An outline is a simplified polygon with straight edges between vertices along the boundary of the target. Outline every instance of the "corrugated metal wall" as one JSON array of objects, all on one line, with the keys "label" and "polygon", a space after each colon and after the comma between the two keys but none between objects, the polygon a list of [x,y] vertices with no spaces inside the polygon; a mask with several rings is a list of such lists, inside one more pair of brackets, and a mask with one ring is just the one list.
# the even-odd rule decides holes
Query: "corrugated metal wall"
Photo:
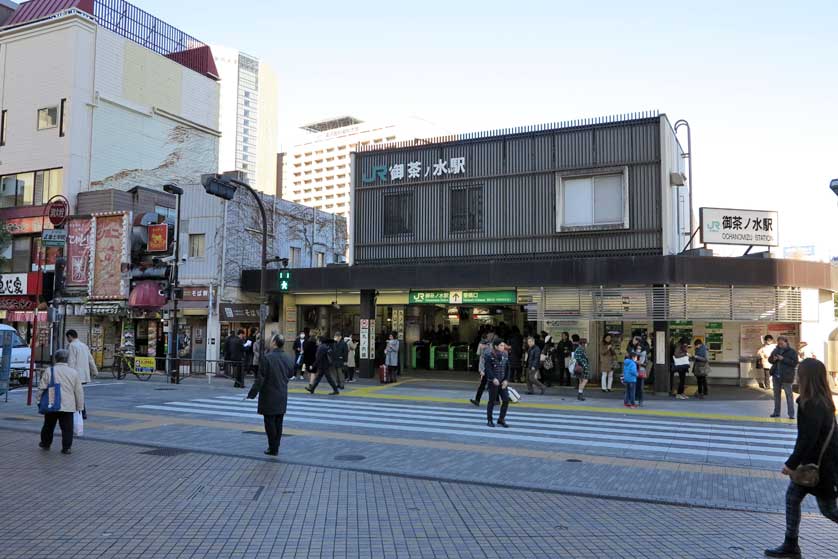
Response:
[{"label": "corrugated metal wall", "polygon": [[[537,131],[426,146],[418,146],[382,151],[359,152],[356,157],[354,241],[356,263],[438,262],[442,259],[469,260],[490,255],[495,258],[527,258],[661,254],[660,117],[652,117],[623,122]],[[556,232],[556,184],[558,172],[594,170],[606,167],[628,167],[630,229]],[[471,184],[484,186],[483,231],[463,233],[449,233],[451,187]],[[414,234],[384,237],[384,195],[405,190],[414,191]],[[423,173],[418,179],[364,184],[363,177],[373,176],[373,168],[421,160]],[[449,161],[455,157],[466,157],[466,173],[457,178],[425,176],[425,170],[438,160]]]}]

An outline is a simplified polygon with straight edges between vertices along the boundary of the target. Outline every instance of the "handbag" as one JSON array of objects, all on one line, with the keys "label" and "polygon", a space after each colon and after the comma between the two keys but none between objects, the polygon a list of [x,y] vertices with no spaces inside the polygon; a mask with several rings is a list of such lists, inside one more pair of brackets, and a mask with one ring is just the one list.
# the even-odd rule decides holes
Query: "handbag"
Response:
[{"label": "handbag", "polygon": [[46,390],[43,391],[38,405],[38,410],[40,414],[53,413],[61,411],[61,394],[60,383],[55,383],[54,378],[54,368],[51,366],[50,373],[50,380]]},{"label": "handbag", "polygon": [[542,363],[545,370],[549,370],[553,369],[554,365],[552,358],[550,354],[547,354],[544,358]]},{"label": "handbag", "polygon": [[681,367],[686,366],[688,367],[690,363],[688,354],[684,356],[680,357],[674,357],[673,360],[673,365],[676,367]]},{"label": "handbag", "polygon": [[825,452],[831,441],[835,428],[835,420],[833,419],[829,434],[822,447],[817,464],[807,464],[799,465],[790,475],[791,480],[797,485],[804,487],[811,488],[816,487],[820,482],[819,468]]},{"label": "handbag", "polygon": [[512,403],[517,403],[521,401],[521,397],[517,390],[513,388],[509,387],[507,389],[509,401]]}]

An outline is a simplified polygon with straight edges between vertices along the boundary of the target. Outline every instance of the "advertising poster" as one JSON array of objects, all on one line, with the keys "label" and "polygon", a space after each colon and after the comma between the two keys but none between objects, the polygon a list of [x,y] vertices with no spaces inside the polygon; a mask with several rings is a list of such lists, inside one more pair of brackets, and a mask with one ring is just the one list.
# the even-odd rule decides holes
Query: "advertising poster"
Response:
[{"label": "advertising poster", "polygon": [[168,226],[165,222],[161,224],[149,225],[147,228],[148,235],[147,252],[166,252],[168,248]]},{"label": "advertising poster", "polygon": [[95,235],[93,279],[91,293],[91,297],[101,299],[124,297],[121,271],[123,258],[125,251],[125,220],[123,215],[95,217]]},{"label": "advertising poster", "polygon": [[92,224],[91,219],[74,219],[69,221],[68,228],[66,284],[69,286],[82,287],[88,286],[89,280],[90,254],[91,247],[90,240]]}]

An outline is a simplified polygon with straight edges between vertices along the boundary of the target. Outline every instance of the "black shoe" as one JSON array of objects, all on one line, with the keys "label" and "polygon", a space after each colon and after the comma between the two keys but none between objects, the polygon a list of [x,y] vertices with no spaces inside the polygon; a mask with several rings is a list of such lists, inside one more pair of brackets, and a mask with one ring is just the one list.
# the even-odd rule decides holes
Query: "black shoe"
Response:
[{"label": "black shoe", "polygon": [[802,557],[800,548],[796,540],[791,540],[787,537],[782,545],[776,548],[770,549],[766,549],[764,552],[765,556],[777,558],[798,559]]},{"label": "black shoe", "polygon": [[490,420],[487,422],[487,426],[490,427],[494,428],[495,426],[494,422]]},{"label": "black shoe", "polygon": [[335,390],[334,391],[328,394],[329,395],[339,395],[339,391]]},{"label": "black shoe", "polygon": [[305,387],[305,390],[309,392],[310,394],[314,394],[314,388],[310,385],[309,385]]},{"label": "black shoe", "polygon": [[470,399],[470,403],[477,407],[481,406],[480,405],[479,401],[478,401],[474,399]]},{"label": "black shoe", "polygon": [[790,420],[794,420],[795,418],[796,417],[792,415],[790,416],[789,417]]},{"label": "black shoe", "polygon": [[71,454],[71,449],[67,448],[69,449],[63,449],[62,448],[61,453],[67,455]]},{"label": "black shoe", "polygon": [[269,449],[266,449],[264,452],[265,455],[273,456],[277,456],[278,455],[278,451],[273,451]]},{"label": "black shoe", "polygon": [[340,385],[338,388],[341,390],[344,390],[345,388],[345,386],[344,385]]},{"label": "black shoe", "polygon": [[45,443],[41,442],[39,442],[38,446],[42,449],[47,451],[50,449],[50,445],[46,445]]},{"label": "black shoe", "polygon": [[505,428],[508,428],[508,425],[505,420],[498,420],[497,424],[500,425]]},{"label": "black shoe", "polygon": [[773,418],[778,418],[781,416],[778,414],[772,414],[768,417]]},{"label": "black shoe", "polygon": [[587,399],[580,393],[577,394],[577,399],[580,401],[584,401]]},{"label": "black shoe", "polygon": [[[532,395],[535,393],[531,391],[527,391],[526,394],[531,395]],[[542,393],[543,395],[543,392]]]}]

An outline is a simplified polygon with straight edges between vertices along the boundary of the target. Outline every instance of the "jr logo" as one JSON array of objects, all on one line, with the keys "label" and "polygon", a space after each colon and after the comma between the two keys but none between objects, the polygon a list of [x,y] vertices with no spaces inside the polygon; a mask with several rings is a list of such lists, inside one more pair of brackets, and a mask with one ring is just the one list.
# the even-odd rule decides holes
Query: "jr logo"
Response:
[{"label": "jr logo", "polygon": [[706,227],[707,231],[712,232],[717,232],[721,231],[721,223],[718,221],[712,221],[707,223]]},{"label": "jr logo", "polygon": [[363,177],[363,182],[367,184],[376,182],[378,180],[385,182],[387,181],[387,166],[384,165],[380,166],[374,166],[371,171],[371,175]]}]

